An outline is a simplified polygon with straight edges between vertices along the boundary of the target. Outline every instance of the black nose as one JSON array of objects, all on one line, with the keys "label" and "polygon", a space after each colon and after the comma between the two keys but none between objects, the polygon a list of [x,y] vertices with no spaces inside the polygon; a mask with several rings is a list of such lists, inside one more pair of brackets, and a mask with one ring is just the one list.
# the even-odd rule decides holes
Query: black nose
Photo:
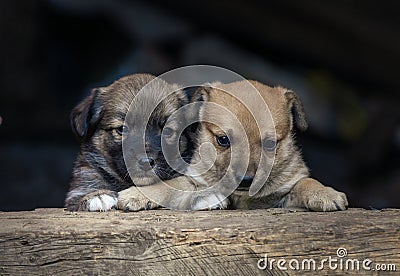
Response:
[{"label": "black nose", "polygon": [[240,190],[248,190],[251,185],[253,181],[253,176],[249,176],[245,175],[239,185],[237,189]]},{"label": "black nose", "polygon": [[153,166],[154,168],[155,163],[154,159],[149,157],[147,157],[139,159],[139,165],[142,170],[147,171],[151,169]]}]

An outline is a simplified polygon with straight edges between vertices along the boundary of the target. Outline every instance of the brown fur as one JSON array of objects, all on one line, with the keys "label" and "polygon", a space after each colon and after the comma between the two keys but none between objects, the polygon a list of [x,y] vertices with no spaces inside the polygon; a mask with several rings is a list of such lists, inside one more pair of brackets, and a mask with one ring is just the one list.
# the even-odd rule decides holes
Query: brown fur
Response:
[{"label": "brown fur", "polygon": [[[240,152],[243,147],[243,152],[238,155],[244,158],[233,158],[230,174],[234,182],[244,176],[237,173],[248,157],[248,165],[245,175],[255,181],[260,178],[267,176],[270,156],[275,153],[275,160],[268,178],[258,193],[250,198],[248,190],[237,189],[229,198],[231,208],[242,208],[297,207],[317,211],[328,211],[343,210],[347,208],[347,200],[345,195],[321,184],[316,180],[309,178],[309,172],[294,141],[292,132],[294,123],[299,129],[304,131],[307,127],[304,110],[298,97],[294,92],[282,87],[273,88],[255,81],[249,81],[262,96],[261,100],[254,95],[255,91],[249,91],[249,83],[244,81],[227,84],[216,84],[219,89],[200,89],[194,96],[194,100],[201,100],[227,108],[245,129],[245,135],[249,142],[249,148],[242,146],[243,134],[239,132],[239,126],[222,108],[206,105],[199,109],[200,126],[197,135],[197,147],[206,142],[212,143],[217,153],[216,159],[210,170],[204,175],[200,177],[192,177],[189,171],[187,176],[167,181],[168,185],[176,185],[187,190],[195,190],[205,185],[211,186],[219,180],[227,171],[232,152],[230,148],[220,147],[216,141],[217,136],[224,135],[225,131],[230,131],[229,136],[232,147],[237,146]],[[159,203],[177,208],[190,209],[200,199],[189,199],[182,196],[174,198],[163,190],[163,185],[157,184],[149,187],[150,192],[145,194],[156,195]],[[123,209],[134,210],[144,209],[144,203],[151,202],[136,190],[132,188],[119,193],[119,199],[118,206]],[[224,208],[228,205],[227,199],[217,204],[211,199],[215,207]],[[218,123],[214,125],[203,121],[205,117],[217,119]],[[276,150],[272,151],[265,148],[271,141],[276,143]],[[235,97],[230,94],[244,98],[249,109]],[[272,117],[262,115],[268,114],[264,104],[268,105]],[[215,190],[215,198],[220,198],[219,192]],[[201,199],[210,202],[210,196]],[[211,156],[211,152],[205,152],[205,156]],[[157,207],[156,204],[149,207]]]},{"label": "brown fur", "polygon": [[[168,96],[154,111],[148,124],[150,130],[147,154],[156,161],[153,170],[145,171],[140,170],[136,161],[139,157],[131,150],[126,157],[133,161],[129,170],[133,178],[133,182],[129,175],[122,153],[122,139],[121,130],[126,122],[130,134],[135,135],[137,121],[145,121],[142,115],[147,109],[152,110],[155,102],[166,96],[170,85],[160,80],[153,83],[153,89],[145,94],[140,104],[133,106],[133,115],[125,122],[126,115],[133,100],[141,89],[156,77],[148,74],[136,74],[119,79],[109,86],[93,89],[90,95],[75,107],[71,114],[71,123],[73,131],[81,141],[81,149],[74,167],[72,181],[65,203],[67,208],[72,211],[79,210],[108,210],[116,205],[117,192],[133,185],[148,185],[160,179],[167,179],[177,175],[167,165],[158,147],[158,141],[165,121],[169,115],[187,102],[187,97],[180,89]],[[182,138],[181,143],[182,148],[186,150],[186,140]]]}]

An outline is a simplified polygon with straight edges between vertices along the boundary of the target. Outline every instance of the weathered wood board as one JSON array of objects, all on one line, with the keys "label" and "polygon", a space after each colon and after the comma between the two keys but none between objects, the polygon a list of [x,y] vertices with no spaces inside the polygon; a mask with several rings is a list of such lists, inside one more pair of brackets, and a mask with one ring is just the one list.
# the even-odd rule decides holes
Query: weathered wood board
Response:
[{"label": "weathered wood board", "polygon": [[[0,275],[29,275],[80,274],[103,275],[108,274],[135,275],[254,275],[318,274],[391,275],[400,275],[400,209],[373,210],[353,209],[342,212],[325,213],[319,212],[304,212],[279,209],[238,211],[227,210],[215,211],[181,212],[165,210],[157,210],[128,213],[117,211],[102,213],[73,213],[59,209],[40,209],[30,212],[0,212]],[[336,258],[337,269],[331,261],[331,268],[328,261],[321,264],[322,259]],[[337,252],[339,248],[347,249],[347,256],[337,257],[345,251]],[[356,258],[359,264],[359,271],[351,264]],[[314,272],[311,258],[316,263]],[[365,259],[372,261],[363,265]],[[378,268],[387,270],[378,272]]]}]

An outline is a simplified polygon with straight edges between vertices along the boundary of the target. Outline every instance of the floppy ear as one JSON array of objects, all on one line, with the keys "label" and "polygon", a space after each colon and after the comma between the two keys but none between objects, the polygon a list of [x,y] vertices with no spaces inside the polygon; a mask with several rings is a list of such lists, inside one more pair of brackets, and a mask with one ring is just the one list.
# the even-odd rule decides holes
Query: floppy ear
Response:
[{"label": "floppy ear", "polygon": [[171,102],[174,102],[176,99],[178,102],[178,106],[181,107],[185,105],[189,102],[188,97],[185,92],[181,89],[181,87],[176,84],[171,84],[172,88],[174,92],[168,95],[167,98],[170,98]]},{"label": "floppy ear", "polygon": [[194,103],[196,104],[192,105],[186,114],[186,120],[189,122],[197,122],[192,124],[191,124],[189,128],[188,129],[189,133],[194,134],[197,130],[199,126],[200,118],[200,114],[203,104],[201,103],[208,101],[210,93],[213,88],[211,86],[205,85],[207,86],[202,86],[197,89],[190,98],[190,103]]},{"label": "floppy ear", "polygon": [[197,102],[201,102],[208,101],[210,92],[213,88],[209,86],[203,86],[199,88],[195,91],[195,92],[191,98],[191,101],[192,103]]},{"label": "floppy ear", "polygon": [[103,107],[98,97],[100,90],[99,88],[96,88],[91,91],[90,95],[78,104],[72,111],[70,115],[71,126],[74,133],[79,139],[84,140],[90,137],[93,133],[95,129],[103,114]]},{"label": "floppy ear", "polygon": [[208,83],[203,86],[199,87],[195,92],[191,98],[191,102],[196,102],[209,101],[210,94],[213,89],[217,89],[219,85],[220,86],[223,84],[220,82],[214,82],[212,83]]},{"label": "floppy ear", "polygon": [[290,90],[289,90],[285,92],[286,101],[287,99],[289,109],[294,116],[294,120],[298,129],[302,131],[304,131],[308,128],[308,124],[306,120],[306,117],[304,109],[302,104],[299,98],[296,93]]}]

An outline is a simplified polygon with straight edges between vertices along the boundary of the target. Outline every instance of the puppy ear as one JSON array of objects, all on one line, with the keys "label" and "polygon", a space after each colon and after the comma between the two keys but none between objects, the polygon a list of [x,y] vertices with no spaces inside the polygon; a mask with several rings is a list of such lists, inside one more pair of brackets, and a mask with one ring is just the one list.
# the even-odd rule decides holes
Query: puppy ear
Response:
[{"label": "puppy ear", "polygon": [[103,107],[98,98],[98,94],[101,92],[100,88],[96,88],[91,91],[90,95],[78,104],[72,111],[70,115],[71,126],[74,133],[79,139],[86,139],[90,137],[93,133],[95,128],[100,120],[103,114]]},{"label": "puppy ear", "polygon": [[170,95],[171,99],[177,99],[178,103],[178,106],[181,107],[189,103],[188,97],[182,89],[176,84],[172,84],[172,86],[175,92]]},{"label": "puppy ear", "polygon": [[220,82],[214,82],[212,83],[208,83],[203,86],[202,86],[196,90],[191,99],[191,102],[196,102],[209,101],[211,91],[221,85],[223,84]]},{"label": "puppy ear", "polygon": [[295,92],[288,90],[284,94],[288,103],[289,110],[291,111],[294,116],[294,120],[298,129],[302,131],[304,131],[308,128],[308,124],[306,120],[306,117],[304,109],[302,104],[299,98]]},{"label": "puppy ear", "polygon": [[194,140],[193,135],[197,132],[199,125],[200,118],[200,114],[203,104],[201,103],[208,101],[209,99],[209,95],[212,89],[213,89],[211,86],[207,85],[206,86],[202,86],[197,89],[192,95],[190,98],[190,103],[194,103],[186,113],[186,120],[189,122],[194,122],[196,123],[192,123],[188,129],[188,133],[189,133],[191,139]]},{"label": "puppy ear", "polygon": [[203,86],[199,88],[198,88],[193,95],[191,99],[191,102],[201,102],[208,101],[210,92],[213,88],[209,86]]}]

